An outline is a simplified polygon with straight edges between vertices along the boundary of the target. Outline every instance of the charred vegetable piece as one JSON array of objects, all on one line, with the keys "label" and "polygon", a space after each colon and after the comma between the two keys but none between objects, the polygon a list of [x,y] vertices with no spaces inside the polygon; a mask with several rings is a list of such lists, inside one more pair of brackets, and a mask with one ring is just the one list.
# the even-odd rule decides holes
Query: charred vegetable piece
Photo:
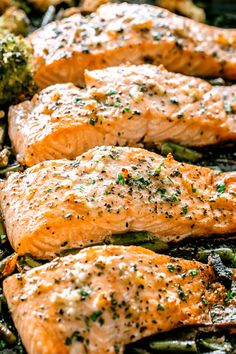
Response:
[{"label": "charred vegetable piece", "polygon": [[213,267],[216,274],[219,280],[219,281],[223,283],[227,289],[230,289],[232,282],[232,271],[227,268],[223,263],[219,254],[213,254],[208,257],[210,263]]},{"label": "charred vegetable piece", "polygon": [[6,125],[1,123],[0,126],[0,145],[2,145],[4,141],[6,132]]},{"label": "charred vegetable piece", "polygon": [[194,162],[201,159],[202,158],[202,154],[193,150],[170,142],[166,142],[161,145],[161,152],[163,155],[167,155],[170,153],[177,159],[181,159],[179,160]]},{"label": "charred vegetable piece", "polygon": [[0,106],[9,102],[14,102],[14,100],[20,99],[32,94],[36,89],[32,76],[32,70],[30,60],[31,55],[30,48],[24,39],[13,35],[12,33],[7,35],[0,35],[0,60],[1,64],[0,69]]},{"label": "charred vegetable piece", "polygon": [[29,20],[27,16],[23,10],[15,7],[10,7],[0,18],[0,33],[4,33],[7,34],[8,32],[12,33],[16,35],[21,35],[25,36],[28,34],[29,28]]},{"label": "charred vegetable piece", "polygon": [[7,240],[6,232],[3,221],[0,219],[0,245],[3,245]]},{"label": "charred vegetable piece", "polygon": [[13,333],[7,326],[2,323],[0,323],[0,338],[4,339],[9,346],[14,346],[12,345],[16,344],[17,339],[15,335]]}]

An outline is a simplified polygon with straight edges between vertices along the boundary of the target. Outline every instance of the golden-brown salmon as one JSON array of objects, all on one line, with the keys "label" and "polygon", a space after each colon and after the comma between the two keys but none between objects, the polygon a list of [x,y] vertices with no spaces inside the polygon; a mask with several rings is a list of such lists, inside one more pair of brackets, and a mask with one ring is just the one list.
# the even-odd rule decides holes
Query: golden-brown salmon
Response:
[{"label": "golden-brown salmon", "polygon": [[74,4],[73,0],[28,0],[28,3],[33,5],[37,8],[42,11],[46,11],[47,10],[49,6],[56,6],[62,3],[67,4],[70,6]]},{"label": "golden-brown salmon", "polygon": [[36,68],[35,79],[40,88],[56,83],[72,82],[76,84],[83,82],[83,74],[85,69],[95,69],[118,65],[127,62],[135,64],[149,63],[162,64],[170,71],[175,71],[190,75],[203,76],[219,76],[234,80],[236,79],[236,29],[220,29],[195,22],[191,20],[171,13],[167,10],[149,5],[123,4],[107,4],[102,6],[92,15],[86,18],[78,14],[63,20],[52,23],[36,31],[28,38],[33,47]]},{"label": "golden-brown salmon", "polygon": [[[156,0],[156,5],[163,7],[173,12],[176,12],[180,14],[184,15],[193,19],[196,21],[204,22],[205,20],[205,13],[203,9],[195,5],[192,1],[193,0]],[[84,11],[85,10],[89,12],[96,11],[97,8],[102,5],[107,3],[116,2],[121,2],[123,1],[103,0],[84,0],[80,3]],[[36,1],[42,1],[40,0],[33,0]]]},{"label": "golden-brown salmon", "polygon": [[[105,246],[89,247],[76,255],[54,260],[53,262],[32,270],[23,275],[14,275],[4,281],[4,291],[13,316],[14,321],[28,353],[33,354],[70,354],[76,353],[85,354],[122,354],[125,345],[150,335],[186,325],[211,325],[224,324],[235,326],[235,298],[231,304],[226,305],[227,292],[223,285],[216,281],[213,269],[209,266],[195,261],[189,261],[156,254],[140,247]],[[231,316],[216,316],[217,313],[227,312],[231,312]],[[222,310],[223,304],[227,307]]]},{"label": "golden-brown salmon", "polygon": [[119,147],[105,147],[93,148],[74,161],[62,160],[49,161],[34,166],[21,173],[13,173],[2,185],[0,198],[8,236],[13,247],[20,255],[29,253],[38,258],[49,258],[66,249],[85,247],[91,244],[103,243],[111,234],[120,234],[130,231],[148,231],[156,238],[166,241],[177,241],[190,236],[196,237],[232,233],[236,231],[236,172],[219,174],[210,169],[176,162],[170,155],[166,158],[142,149]]},{"label": "golden-brown salmon", "polygon": [[192,0],[156,0],[156,4],[159,6],[163,7],[173,12],[177,12],[193,19],[196,21],[204,22],[206,18],[204,10],[198,6],[195,5]]},{"label": "golden-brown salmon", "polygon": [[[138,66],[127,66],[113,67],[84,73],[87,86],[86,90],[82,90],[71,84],[59,84],[48,87],[29,101],[24,102],[10,108],[9,115],[9,135],[16,153],[18,161],[25,165],[30,166],[45,160],[66,158],[73,159],[87,150],[96,146],[107,145],[121,145],[137,146],[140,142],[148,144],[154,144],[169,140],[186,145],[195,146],[209,145],[224,140],[236,138],[236,105],[234,99],[235,86],[227,88],[221,88],[213,87],[204,80],[168,72],[164,68],[151,65],[142,65]],[[224,98],[226,89],[231,93],[231,97]]]}]

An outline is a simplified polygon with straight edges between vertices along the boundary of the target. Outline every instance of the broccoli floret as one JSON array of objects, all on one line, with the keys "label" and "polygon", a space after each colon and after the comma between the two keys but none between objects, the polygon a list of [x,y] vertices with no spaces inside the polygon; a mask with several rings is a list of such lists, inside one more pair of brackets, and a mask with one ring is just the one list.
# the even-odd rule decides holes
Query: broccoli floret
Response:
[{"label": "broccoli floret", "polygon": [[31,50],[29,46],[24,38],[15,36],[13,34],[9,34],[0,36],[0,105],[2,105],[24,99],[28,96],[30,96],[36,91],[36,87],[34,83],[32,70],[31,59]]},{"label": "broccoli floret", "polygon": [[11,32],[17,35],[20,34],[24,36],[27,35],[29,28],[29,20],[27,16],[23,10],[15,7],[9,7],[5,12],[0,18],[0,33],[6,33]]}]

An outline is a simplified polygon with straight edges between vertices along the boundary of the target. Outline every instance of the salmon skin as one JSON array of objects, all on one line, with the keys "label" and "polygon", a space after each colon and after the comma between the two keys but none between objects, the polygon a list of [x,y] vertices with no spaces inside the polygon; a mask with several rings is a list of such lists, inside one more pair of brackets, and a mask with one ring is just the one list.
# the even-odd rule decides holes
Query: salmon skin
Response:
[{"label": "salmon skin", "polygon": [[169,70],[185,74],[206,77],[221,77],[236,81],[236,29],[222,29],[210,26],[173,14],[167,10],[149,5],[142,5],[122,3],[123,4],[105,4],[89,17],[84,17],[78,14],[62,20],[51,23],[35,32],[28,37],[28,41],[33,46],[35,67],[35,82],[42,88],[57,83],[72,82],[76,84],[83,82],[83,74],[85,69],[96,69],[123,64],[127,62],[134,64],[152,63],[157,65],[162,64]]},{"label": "salmon skin", "polygon": [[236,198],[236,172],[218,174],[209,168],[199,167],[176,162],[170,155],[166,158],[142,149],[123,147],[104,147],[94,148],[73,161],[63,160],[48,161],[34,166],[21,173],[14,173],[6,181],[2,182],[0,198],[8,236],[12,246],[19,255],[30,253],[37,258],[50,258],[67,249],[76,248],[82,248],[89,245],[103,243],[110,235],[136,231],[149,231],[153,236],[167,242],[172,241],[176,242],[189,236],[193,237],[232,233],[236,231],[236,216],[235,212]]},{"label": "salmon skin", "polygon": [[[156,333],[170,330],[174,328],[189,325],[236,325],[235,306],[235,297],[226,303],[227,292],[223,285],[216,281],[213,269],[209,266],[195,261],[189,261],[158,254],[140,247],[108,246],[97,246],[88,248],[75,255],[57,259],[43,266],[33,269],[22,275],[14,275],[4,280],[4,292],[11,311],[15,325],[29,354],[65,354],[69,353],[92,354],[119,354],[123,353],[125,345]],[[222,314],[230,312],[231,316],[225,316],[222,320]],[[218,320],[214,320],[216,313],[221,313]]]},{"label": "salmon skin", "polygon": [[[19,162],[28,166],[47,160],[64,158],[73,159],[87,150],[96,146],[107,145],[121,145],[137,146],[141,143],[148,144],[155,144],[170,140],[184,145],[199,146],[213,144],[226,139],[236,139],[236,121],[235,117],[236,107],[234,99],[235,86],[223,88],[215,87],[200,79],[168,72],[163,66],[159,67],[151,65],[142,65],[138,66],[124,66],[108,68],[102,70],[86,71],[85,76],[87,87],[84,91],[71,84],[58,84],[44,89],[30,101],[24,102],[10,108],[9,115],[9,135]],[[225,98],[225,90],[232,94]]]}]

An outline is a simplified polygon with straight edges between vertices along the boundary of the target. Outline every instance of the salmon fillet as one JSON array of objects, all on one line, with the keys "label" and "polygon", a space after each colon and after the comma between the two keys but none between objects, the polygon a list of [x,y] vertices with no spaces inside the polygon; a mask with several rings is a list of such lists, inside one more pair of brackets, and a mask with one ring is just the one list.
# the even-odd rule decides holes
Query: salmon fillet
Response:
[{"label": "salmon fillet", "polygon": [[14,275],[4,280],[4,292],[11,310],[16,327],[29,354],[64,354],[71,353],[103,354],[108,353],[113,354],[123,353],[125,345],[150,335],[186,325],[198,325],[225,324],[236,325],[235,316],[235,298],[228,307],[231,311],[231,316],[215,320],[211,313],[221,312],[227,293],[223,285],[216,281],[213,269],[209,266],[195,261],[189,261],[156,254],[140,247],[104,246],[87,248],[76,255],[58,259],[41,267],[32,270],[23,275]]},{"label": "salmon fillet", "polygon": [[[31,101],[27,101],[11,107],[9,113],[9,135],[19,162],[28,166],[47,160],[64,158],[73,159],[87,150],[96,146],[107,145],[123,145],[136,146],[141,143],[154,144],[169,140],[185,145],[198,146],[213,144],[223,140],[236,139],[236,105],[234,99],[235,86],[219,89],[200,79],[169,72],[162,67],[150,65],[123,66],[94,71],[86,71],[85,76],[87,87],[84,91],[71,84],[59,84],[48,87],[35,96]],[[224,97],[227,89],[232,96]]]},{"label": "salmon fillet", "polygon": [[[173,12],[177,12],[180,14],[184,15],[193,19],[197,21],[204,22],[205,20],[205,14],[204,10],[197,6],[191,1],[193,0],[156,0],[156,5],[163,7]],[[104,4],[114,2],[118,2],[119,1],[100,0],[84,0],[81,4],[82,8],[86,11],[91,11],[89,12],[95,11],[100,6]]]},{"label": "salmon fillet", "polygon": [[153,6],[122,3],[123,4],[106,4],[102,6],[91,16],[86,18],[78,14],[62,20],[54,22],[34,32],[27,40],[33,45],[35,66],[35,79],[39,87],[43,88],[52,84],[70,82],[77,84],[83,82],[83,74],[85,69],[97,69],[129,62],[133,64],[141,64],[146,62],[156,64],[163,64],[168,70],[180,72],[187,75],[224,77],[232,80],[236,80],[236,29],[221,29],[198,23],[186,18],[173,14],[166,10]]},{"label": "salmon fillet", "polygon": [[74,3],[73,0],[28,0],[28,3],[35,6],[35,7],[41,11],[45,11],[47,10],[49,6],[56,6],[62,3],[67,4],[70,6]]},{"label": "salmon fillet", "polygon": [[181,14],[191,18],[195,20],[196,21],[204,22],[206,18],[205,13],[203,9],[195,5],[192,0],[156,0],[157,5],[158,5],[167,9],[171,11],[176,12],[176,11]]},{"label": "salmon fillet", "polygon": [[63,160],[48,161],[34,166],[21,173],[14,173],[6,181],[2,182],[0,198],[8,236],[12,246],[19,255],[30,253],[37,258],[51,258],[64,250],[74,248],[80,248],[93,244],[103,243],[110,235],[134,231],[148,231],[156,238],[166,241],[178,241],[189,236],[193,237],[232,233],[236,231],[236,216],[235,212],[236,198],[236,172],[218,174],[208,168],[198,167],[174,161],[171,155],[166,158],[142,149],[119,147],[104,147],[93,148],[73,161]]}]

